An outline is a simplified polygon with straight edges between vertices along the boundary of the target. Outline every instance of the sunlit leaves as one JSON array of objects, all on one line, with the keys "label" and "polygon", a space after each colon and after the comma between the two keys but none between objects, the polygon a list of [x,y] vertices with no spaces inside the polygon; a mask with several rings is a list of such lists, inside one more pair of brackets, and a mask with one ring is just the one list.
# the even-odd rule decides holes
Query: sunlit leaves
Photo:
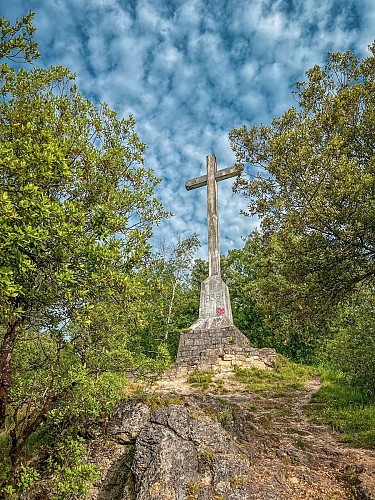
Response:
[{"label": "sunlit leaves", "polygon": [[7,58],[11,60],[24,60],[28,62],[40,56],[39,55],[36,44],[33,39],[33,35],[35,31],[33,24],[34,13],[30,12],[28,15],[24,16],[21,20],[17,20],[14,25],[4,18],[0,18],[0,58]]},{"label": "sunlit leaves", "polygon": [[231,133],[232,146],[240,164],[249,163],[259,169],[255,179],[240,178],[236,189],[249,198],[249,214],[258,214],[261,218],[264,243],[261,252],[265,275],[275,282],[275,275],[280,275],[288,285],[284,290],[284,299],[277,303],[300,303],[302,310],[332,305],[353,293],[358,285],[371,282],[374,277],[374,214],[375,86],[375,51],[372,45],[370,57],[360,61],[351,53],[329,53],[325,68],[315,67],[306,72],[307,82],[297,83],[298,108],[292,108],[268,126],[234,129]]},{"label": "sunlit leaves", "polygon": [[[136,134],[134,117],[121,118],[104,103],[98,106],[82,96],[74,84],[74,75],[67,69],[60,67],[15,69],[5,63],[0,68],[0,306],[1,332],[0,365],[0,425],[6,423],[11,436],[11,460],[10,481],[14,484],[20,465],[23,447],[30,436],[43,426],[48,415],[58,408],[63,421],[79,416],[78,407],[84,415],[99,408],[108,409],[109,400],[114,401],[115,395],[110,393],[105,375],[120,373],[111,386],[119,397],[124,372],[142,363],[152,365],[150,358],[131,349],[131,337],[146,315],[140,304],[147,285],[138,274],[150,252],[149,242],[154,225],[167,215],[153,192],[160,181],[149,167],[143,166],[145,146]],[[38,55],[32,36],[34,31],[31,14],[12,26],[5,19],[0,19],[0,56],[14,60],[21,56],[26,63]],[[103,398],[94,396],[95,389],[99,395],[102,386]]]}]

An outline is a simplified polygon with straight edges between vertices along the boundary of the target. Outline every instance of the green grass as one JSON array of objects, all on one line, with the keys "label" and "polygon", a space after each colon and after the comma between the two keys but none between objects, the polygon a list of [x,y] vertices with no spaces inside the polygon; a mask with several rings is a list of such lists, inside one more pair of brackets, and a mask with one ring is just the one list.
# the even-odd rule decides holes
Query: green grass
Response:
[{"label": "green grass", "polygon": [[247,369],[239,367],[235,369],[235,378],[240,382],[246,385],[249,391],[256,393],[266,393],[273,397],[286,397],[297,390],[301,389],[314,373],[314,370],[310,367],[294,363],[279,355],[273,370],[260,369],[254,368]]},{"label": "green grass", "polygon": [[208,389],[214,375],[214,372],[208,371],[201,371],[197,370],[188,377],[188,381],[192,386],[193,387],[199,388],[204,390]]},{"label": "green grass", "polygon": [[[375,449],[375,399],[371,397],[362,390],[351,385],[343,374],[322,368],[312,367],[294,363],[279,355],[274,370],[265,370],[254,368],[247,369],[236,367],[234,378],[243,384],[249,392],[271,399],[275,402],[275,398],[287,398],[303,387],[314,374],[320,376],[322,387],[317,393],[313,395],[312,400],[306,407],[306,412],[313,421],[330,425],[332,429],[339,432],[339,440],[347,443],[351,446]],[[192,386],[205,390],[212,384],[213,372],[196,371],[188,379]],[[276,408],[276,416],[282,416],[289,410],[282,408]]]},{"label": "green grass", "polygon": [[331,426],[335,430],[341,433],[340,441],[345,442],[355,447],[371,448],[375,450],[375,400],[370,398],[366,393],[357,388],[350,385],[343,375],[337,372],[325,369],[319,369],[322,384],[322,388],[313,397],[311,402],[306,408],[307,414],[316,422],[325,423]]},{"label": "green grass", "polygon": [[152,410],[163,407],[171,405],[183,405],[183,399],[179,396],[166,396],[159,394],[149,394],[147,395],[143,394],[138,397],[140,402],[143,402],[150,406]]}]

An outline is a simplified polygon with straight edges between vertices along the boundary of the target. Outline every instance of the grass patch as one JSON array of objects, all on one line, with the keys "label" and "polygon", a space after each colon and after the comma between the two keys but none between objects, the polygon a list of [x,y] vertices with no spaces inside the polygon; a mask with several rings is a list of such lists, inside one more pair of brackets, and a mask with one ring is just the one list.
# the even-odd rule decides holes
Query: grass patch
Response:
[{"label": "grass patch", "polygon": [[260,424],[265,430],[269,430],[271,428],[272,416],[270,415],[264,415],[258,420]]},{"label": "grass patch", "polygon": [[359,389],[353,386],[346,380],[345,376],[340,373],[325,369],[320,369],[322,388],[313,397],[310,404],[306,408],[307,414],[316,422],[325,423],[331,426],[335,430],[341,433],[340,440],[349,444],[355,447],[359,447],[375,449],[375,400]]},{"label": "grass patch", "polygon": [[214,452],[210,451],[206,449],[202,449],[199,454],[200,459],[202,463],[206,466],[210,466],[210,465],[213,461],[215,456]]},{"label": "grass patch", "polygon": [[214,375],[214,372],[210,371],[202,371],[196,370],[188,377],[188,381],[192,386],[193,387],[199,388],[204,390],[208,389]]},{"label": "grass patch", "polygon": [[227,406],[221,411],[217,413],[217,418],[221,425],[225,428],[229,427],[233,422],[233,412],[231,407]]},{"label": "grass patch", "polygon": [[274,370],[270,370],[254,368],[245,369],[239,367],[235,368],[235,378],[240,382],[246,385],[249,391],[257,393],[266,393],[274,397],[284,397],[297,390],[301,389],[314,373],[313,368],[294,363],[278,355]]},{"label": "grass patch", "polygon": [[310,446],[310,442],[302,437],[298,437],[295,444],[299,449],[304,450],[308,449]]},{"label": "grass patch", "polygon": [[183,405],[183,399],[179,396],[170,396],[170,397],[159,394],[155,394],[143,395],[139,397],[139,401],[143,402],[149,406],[154,410],[158,408],[167,406],[172,405]]}]

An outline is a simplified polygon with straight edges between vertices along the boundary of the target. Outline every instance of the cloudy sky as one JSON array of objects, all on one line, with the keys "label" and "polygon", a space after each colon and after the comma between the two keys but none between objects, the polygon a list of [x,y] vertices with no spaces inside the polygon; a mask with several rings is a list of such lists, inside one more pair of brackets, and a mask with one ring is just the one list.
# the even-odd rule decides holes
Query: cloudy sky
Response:
[{"label": "cloudy sky", "polygon": [[[228,133],[235,126],[267,123],[294,104],[292,93],[296,80],[304,80],[304,72],[313,65],[324,63],[327,51],[353,50],[360,57],[367,55],[367,47],[375,37],[375,0],[4,0],[0,0],[0,15],[13,21],[31,10],[35,12],[36,37],[42,57],[38,65],[63,65],[77,73],[80,91],[95,101],[105,101],[122,116],[134,114],[141,139],[147,144],[146,163],[163,179],[158,194],[166,210],[174,212],[174,217],[156,229],[155,239],[171,241],[175,235],[186,236],[191,230],[198,233],[203,247],[197,255],[206,259],[206,188],[186,192],[183,181],[205,173],[205,156],[216,153],[219,169],[231,166],[235,160],[228,141]],[[231,194],[231,179],[219,183],[219,210],[222,253],[242,246],[242,239],[256,226],[256,221],[239,215],[239,210],[246,208],[246,200],[240,195]]]}]

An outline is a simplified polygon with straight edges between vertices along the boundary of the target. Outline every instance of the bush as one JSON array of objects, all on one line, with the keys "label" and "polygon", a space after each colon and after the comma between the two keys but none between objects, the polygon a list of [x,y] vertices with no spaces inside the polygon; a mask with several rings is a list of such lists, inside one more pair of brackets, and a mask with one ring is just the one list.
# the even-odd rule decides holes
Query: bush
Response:
[{"label": "bush", "polygon": [[335,430],[341,433],[340,441],[348,443],[352,446],[366,448],[375,448],[375,403],[374,399],[370,397],[368,393],[357,387],[352,386],[348,381],[348,377],[341,372],[328,368],[320,367],[319,372],[322,383],[322,387],[317,393],[313,395],[311,402],[306,408],[307,412],[314,421],[328,424]]},{"label": "bush", "polygon": [[349,379],[351,383],[363,389],[371,396],[375,396],[375,333],[373,315],[375,300],[370,291],[358,295],[353,301],[340,307],[338,316],[333,325],[334,335],[333,339],[327,343],[327,353],[330,360],[335,368],[342,371]]}]

